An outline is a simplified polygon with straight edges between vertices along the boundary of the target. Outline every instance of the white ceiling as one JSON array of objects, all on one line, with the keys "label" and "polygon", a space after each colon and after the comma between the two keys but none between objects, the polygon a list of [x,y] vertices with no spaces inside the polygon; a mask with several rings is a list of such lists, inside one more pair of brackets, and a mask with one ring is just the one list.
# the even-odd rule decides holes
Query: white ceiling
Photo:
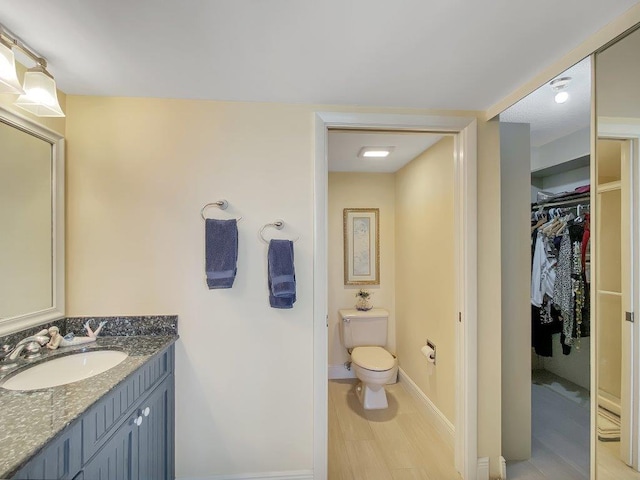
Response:
[{"label": "white ceiling", "polygon": [[529,123],[531,130],[531,143],[532,147],[538,147],[587,127],[590,125],[591,107],[591,65],[590,58],[586,58],[556,77],[572,77],[571,82],[563,89],[570,94],[569,100],[563,104],[558,104],[553,100],[556,93],[547,83],[500,114],[500,121],[514,123]]},{"label": "white ceiling", "polygon": [[[392,173],[397,171],[442,138],[442,135],[426,133],[370,133],[356,130],[348,132],[344,131],[330,131],[328,142],[328,155],[329,171],[338,172],[361,172]],[[386,158],[361,158],[357,155],[362,147],[390,147],[394,147],[392,153]]]},{"label": "white ceiling", "polygon": [[633,6],[637,0],[458,0],[440,1],[400,0],[110,0],[0,0],[0,22],[46,57],[61,89],[70,94],[159,97],[327,104],[340,104],[450,109],[485,110],[534,76],[538,72],[585,40],[588,36]]}]

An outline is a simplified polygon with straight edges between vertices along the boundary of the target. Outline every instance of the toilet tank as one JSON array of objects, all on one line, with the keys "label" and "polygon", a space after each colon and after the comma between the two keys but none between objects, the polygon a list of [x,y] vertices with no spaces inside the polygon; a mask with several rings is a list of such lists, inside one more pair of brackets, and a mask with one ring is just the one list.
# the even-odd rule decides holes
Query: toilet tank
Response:
[{"label": "toilet tank", "polygon": [[355,309],[345,309],[339,310],[340,320],[340,336],[343,346],[348,349],[360,346],[379,346],[384,347],[387,342],[388,311],[381,308],[375,308],[367,311],[359,311]]}]

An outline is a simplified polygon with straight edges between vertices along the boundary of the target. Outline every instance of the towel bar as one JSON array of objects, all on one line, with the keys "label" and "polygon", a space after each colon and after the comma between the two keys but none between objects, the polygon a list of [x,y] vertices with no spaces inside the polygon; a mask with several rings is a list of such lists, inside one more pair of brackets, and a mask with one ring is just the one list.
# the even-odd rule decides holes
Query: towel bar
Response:
[{"label": "towel bar", "polygon": [[[276,220],[272,223],[268,223],[261,227],[259,231],[259,235],[261,239],[265,244],[269,244],[269,241],[264,238],[263,234],[264,230],[268,227],[272,227],[277,229],[280,230],[284,227],[284,221],[280,219]],[[295,242],[294,243],[298,241],[300,237],[298,237],[291,241]]]}]

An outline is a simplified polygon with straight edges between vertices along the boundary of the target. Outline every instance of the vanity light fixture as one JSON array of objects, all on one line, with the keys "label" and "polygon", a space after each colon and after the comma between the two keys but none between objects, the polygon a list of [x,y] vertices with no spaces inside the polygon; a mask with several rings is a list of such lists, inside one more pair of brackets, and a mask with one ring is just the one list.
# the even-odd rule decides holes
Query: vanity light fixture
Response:
[{"label": "vanity light fixture", "polygon": [[38,116],[45,117],[65,117],[58,100],[55,81],[46,69],[44,65],[38,61],[35,67],[28,69],[25,73],[23,86],[25,93],[19,96],[15,103],[15,105]]},{"label": "vanity light fixture", "polygon": [[569,93],[564,90],[572,79],[571,77],[563,77],[552,80],[549,84],[553,90],[557,92],[554,98],[555,102],[559,104],[565,103],[569,98]]},{"label": "vanity light fixture", "polygon": [[395,147],[391,146],[387,147],[362,147],[358,154],[359,157],[368,158],[386,158],[393,151]]},{"label": "vanity light fixture", "polygon": [[[37,116],[44,117],[64,117],[65,115],[59,104],[55,80],[47,70],[47,63],[45,59],[0,25],[0,93],[10,93],[21,94],[13,104]],[[17,79],[15,64],[15,58],[11,47],[17,48],[34,61],[36,65],[25,72],[22,88]],[[11,84],[15,88],[9,91],[2,88],[7,83],[7,78],[14,79]],[[5,63],[7,74],[5,78]],[[8,50],[10,56],[6,55]]]}]

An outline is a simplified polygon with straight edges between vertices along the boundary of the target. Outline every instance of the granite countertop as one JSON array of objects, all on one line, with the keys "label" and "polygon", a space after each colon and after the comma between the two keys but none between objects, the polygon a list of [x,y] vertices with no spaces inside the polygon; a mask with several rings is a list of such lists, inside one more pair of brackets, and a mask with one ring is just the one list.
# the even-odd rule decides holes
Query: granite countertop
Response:
[{"label": "granite countertop", "polygon": [[[69,384],[40,390],[28,391],[11,391],[0,387],[0,426],[2,437],[0,444],[0,479],[10,478],[60,432],[78,418],[91,406],[154,356],[178,340],[178,334],[170,334],[139,336],[100,336],[94,343],[62,348],[52,351],[43,348],[43,358],[30,362],[30,365],[74,351],[109,349],[120,350],[128,354],[127,358],[119,364],[107,371],[93,377]],[[0,380],[16,371],[16,369],[0,375]]]}]

